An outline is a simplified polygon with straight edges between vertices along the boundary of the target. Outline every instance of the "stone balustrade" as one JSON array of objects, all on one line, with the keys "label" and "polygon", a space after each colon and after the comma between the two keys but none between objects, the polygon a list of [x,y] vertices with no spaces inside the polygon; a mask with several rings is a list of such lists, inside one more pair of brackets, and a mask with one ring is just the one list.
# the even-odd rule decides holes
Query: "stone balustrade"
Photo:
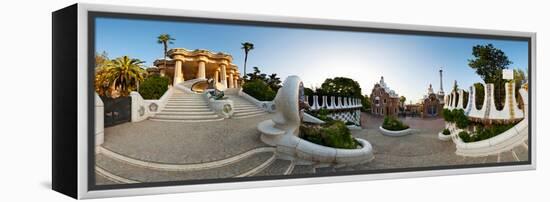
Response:
[{"label": "stone balustrade", "polygon": [[347,97],[333,96],[321,96],[320,100],[318,95],[314,95],[312,96],[306,96],[306,100],[309,104],[311,108],[309,109],[314,111],[317,110],[324,108],[330,110],[341,110],[354,109],[354,110],[362,107],[361,100],[358,98]]},{"label": "stone balustrade", "polygon": [[[475,120],[522,120],[525,116],[523,110],[519,108],[515,93],[515,82],[509,82],[505,84],[505,101],[503,109],[499,110],[496,109],[494,94],[494,84],[483,84],[484,88],[484,98],[482,107],[478,109],[475,102],[477,94],[474,86],[470,86],[469,89],[467,102],[465,101],[464,96],[465,91],[461,89],[460,90],[451,92],[450,94],[445,96],[444,108],[449,110],[458,109],[463,109],[467,116]],[[463,107],[465,103],[467,107]]]}]

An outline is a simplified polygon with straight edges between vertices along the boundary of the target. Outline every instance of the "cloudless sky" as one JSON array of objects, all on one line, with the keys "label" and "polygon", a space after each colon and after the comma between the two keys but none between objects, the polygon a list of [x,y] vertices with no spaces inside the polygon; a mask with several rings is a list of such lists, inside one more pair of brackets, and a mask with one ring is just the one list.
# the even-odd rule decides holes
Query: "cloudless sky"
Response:
[{"label": "cloudless sky", "polygon": [[248,55],[247,73],[252,72],[252,67],[258,66],[263,73],[277,73],[283,81],[289,75],[298,75],[303,81],[306,87],[320,86],[325,79],[339,76],[351,78],[359,82],[363,94],[369,94],[382,75],[389,87],[407,98],[407,103],[411,101],[416,102],[425,95],[429,84],[433,85],[434,91],[439,91],[439,69],[443,66],[443,86],[446,93],[450,91],[453,81],[457,80],[459,87],[464,88],[482,80],[468,65],[468,59],[472,59],[472,47],[479,44],[492,44],[503,51],[513,63],[509,68],[519,68],[527,73],[528,61],[528,43],[524,41],[492,40],[471,38],[445,37],[341,31],[312,29],[214,24],[106,18],[96,18],[96,52],[107,52],[110,59],[126,55],[146,61],[147,66],[152,66],[154,60],[163,56],[163,46],[157,43],[157,36],[166,32],[176,39],[170,48],[205,49],[215,52],[224,52],[232,55],[235,63],[243,73],[244,53],[240,44],[247,41],[254,43],[254,49]]}]

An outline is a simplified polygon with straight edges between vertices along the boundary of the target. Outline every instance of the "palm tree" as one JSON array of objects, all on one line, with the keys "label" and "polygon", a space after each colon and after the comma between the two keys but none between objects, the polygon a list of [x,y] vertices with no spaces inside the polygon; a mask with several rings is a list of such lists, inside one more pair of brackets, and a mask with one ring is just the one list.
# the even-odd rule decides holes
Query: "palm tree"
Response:
[{"label": "palm tree", "polygon": [[276,73],[273,73],[268,76],[267,81],[268,85],[275,91],[277,91],[280,87],[280,85],[282,82]]},{"label": "palm tree", "polygon": [[140,66],[145,62],[138,59],[127,57],[129,56],[125,56],[114,59],[105,70],[105,78],[108,83],[121,93],[121,95],[125,96],[129,95],[131,91],[136,89],[140,82],[144,81],[144,74],[145,70]]},{"label": "palm tree", "polygon": [[163,45],[164,55],[164,68],[166,68],[166,59],[168,55],[167,54],[168,48],[168,44],[173,44],[173,41],[177,39],[172,38],[169,34],[162,34],[157,37],[157,43]]},{"label": "palm tree", "polygon": [[254,44],[253,44],[249,42],[245,42],[240,44],[242,44],[241,50],[242,49],[243,49],[245,53],[244,68],[244,73],[243,75],[247,76],[246,71],[247,59],[249,51],[254,49]]}]

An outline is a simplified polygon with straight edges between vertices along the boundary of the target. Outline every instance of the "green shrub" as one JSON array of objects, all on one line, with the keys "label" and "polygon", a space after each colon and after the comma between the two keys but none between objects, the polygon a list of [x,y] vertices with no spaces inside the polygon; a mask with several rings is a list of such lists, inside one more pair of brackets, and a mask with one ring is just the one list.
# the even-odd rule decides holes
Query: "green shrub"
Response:
[{"label": "green shrub", "polygon": [[257,79],[244,83],[242,87],[244,92],[260,101],[271,101],[275,98],[276,94],[274,90],[270,88],[268,84],[261,80]]},{"label": "green shrub", "polygon": [[444,109],[443,113],[443,117],[446,122],[453,122],[452,113],[449,109]]},{"label": "green shrub", "polygon": [[382,127],[385,129],[393,131],[399,131],[404,130],[409,128],[410,127],[403,123],[399,120],[391,116],[386,116],[384,119],[384,121]]},{"label": "green shrub", "polygon": [[496,136],[508,130],[514,126],[513,124],[496,124],[494,125],[487,126],[485,127],[481,127],[477,129],[472,137],[472,141],[479,141],[491,138]]},{"label": "green shrub", "polygon": [[324,108],[322,108],[318,110],[317,114],[317,118],[326,122],[326,121],[330,121],[333,119],[328,116],[329,114],[329,113],[328,109]]},{"label": "green shrub", "polygon": [[463,129],[469,126],[470,124],[469,118],[466,115],[462,114],[460,115],[455,118],[456,120],[456,126],[461,129]]},{"label": "green shrub", "polygon": [[485,140],[496,136],[508,130],[514,126],[513,124],[493,124],[495,125],[484,126],[478,127],[477,130],[467,137],[462,137],[461,135],[462,131],[459,135],[464,142],[475,142]]},{"label": "green shrub", "polygon": [[308,125],[302,124],[300,127],[300,137],[306,140],[317,144],[335,148],[352,149],[357,149],[358,143],[352,136],[350,131],[342,121],[330,121],[322,125]]},{"label": "green shrub", "polygon": [[458,134],[459,136],[462,140],[464,142],[471,142],[471,138],[472,139],[469,133],[465,131],[462,131]]},{"label": "green shrub", "polygon": [[443,117],[446,122],[456,123],[457,127],[461,129],[463,129],[469,126],[470,124],[469,118],[466,116],[463,109],[453,109],[452,111],[447,109],[446,108],[443,112]]},{"label": "green shrub", "polygon": [[168,77],[163,77],[156,75],[147,78],[143,81],[139,87],[139,92],[141,96],[145,99],[160,99],[168,89],[169,81]]},{"label": "green shrub", "polygon": [[354,122],[348,121],[344,124],[347,125],[356,125]]},{"label": "green shrub", "polygon": [[323,143],[323,139],[321,133],[321,126],[317,125],[308,125],[302,124],[300,127],[300,137],[313,143],[321,145],[325,145]]},{"label": "green shrub", "polygon": [[450,135],[450,130],[446,128],[442,131],[443,136],[444,135]]}]

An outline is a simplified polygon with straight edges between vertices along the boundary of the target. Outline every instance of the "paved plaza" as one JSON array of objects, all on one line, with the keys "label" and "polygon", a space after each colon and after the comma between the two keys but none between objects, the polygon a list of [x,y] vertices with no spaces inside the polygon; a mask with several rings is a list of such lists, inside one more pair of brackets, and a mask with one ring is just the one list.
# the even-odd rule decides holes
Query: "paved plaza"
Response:
[{"label": "paved plaza", "polygon": [[104,151],[96,155],[96,184],[152,182],[199,179],[211,179],[235,177],[285,175],[309,175],[323,173],[364,170],[369,170],[473,164],[521,161],[527,160],[527,147],[514,148],[514,152],[506,152],[496,155],[474,158],[455,155],[455,144],[451,141],[440,141],[436,134],[444,129],[444,121],[440,118],[425,119],[417,118],[402,118],[403,122],[418,131],[414,134],[400,137],[391,137],[382,135],[378,128],[382,123],[384,118],[362,113],[361,118],[362,130],[352,130],[352,136],[366,140],[372,144],[375,158],[373,161],[359,165],[346,167],[329,167],[317,165],[303,165],[290,160],[278,159],[275,149],[263,143],[256,128],[258,123],[273,118],[271,114],[239,119],[225,119],[221,121],[197,123],[164,122],[147,120],[141,122],[123,124],[105,129],[105,142],[100,149]]}]

